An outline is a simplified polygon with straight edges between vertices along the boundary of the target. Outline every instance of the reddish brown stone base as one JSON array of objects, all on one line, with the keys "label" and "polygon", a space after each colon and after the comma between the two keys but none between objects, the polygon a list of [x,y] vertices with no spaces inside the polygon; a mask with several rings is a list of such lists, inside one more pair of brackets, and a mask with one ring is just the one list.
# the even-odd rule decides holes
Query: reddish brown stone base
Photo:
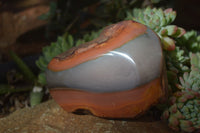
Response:
[{"label": "reddish brown stone base", "polygon": [[132,118],[141,113],[145,111],[153,104],[157,103],[158,101],[164,94],[161,83],[161,79],[159,78],[158,78],[145,85],[135,88],[131,90],[119,92],[105,93],[95,93],[69,89],[63,88],[55,88],[50,90],[50,92],[53,98],[62,108],[68,112],[73,112],[79,109],[83,109],[88,110],[93,114],[100,117],[113,118]]}]

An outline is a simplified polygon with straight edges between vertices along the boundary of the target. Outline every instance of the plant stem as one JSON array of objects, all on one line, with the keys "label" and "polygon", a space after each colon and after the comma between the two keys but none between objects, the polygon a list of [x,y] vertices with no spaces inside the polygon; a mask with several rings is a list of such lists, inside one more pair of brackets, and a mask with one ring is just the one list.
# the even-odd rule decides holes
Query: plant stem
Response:
[{"label": "plant stem", "polygon": [[10,55],[13,60],[17,65],[25,77],[26,78],[31,82],[33,82],[34,83],[36,79],[36,77],[30,69],[23,61],[23,60],[18,57],[13,51],[10,51]]},{"label": "plant stem", "polygon": [[15,87],[5,84],[0,84],[0,95],[6,94],[9,93],[21,92],[30,91],[32,90],[33,86],[27,86],[19,87]]}]

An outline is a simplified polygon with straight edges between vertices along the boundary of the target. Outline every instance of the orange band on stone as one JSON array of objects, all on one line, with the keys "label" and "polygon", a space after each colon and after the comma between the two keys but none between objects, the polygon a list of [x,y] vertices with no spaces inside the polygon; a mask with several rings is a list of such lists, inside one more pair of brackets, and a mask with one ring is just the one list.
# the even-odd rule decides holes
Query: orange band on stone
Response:
[{"label": "orange band on stone", "polygon": [[[121,46],[131,40],[145,33],[147,29],[147,27],[143,25],[133,21],[128,20],[130,21],[124,21],[111,26],[106,28],[97,39],[96,39],[90,42],[92,43],[83,44],[73,51],[70,55],[63,59],[55,58],[52,59],[48,66],[48,70],[49,69],[56,72],[56,71],[60,71],[68,69],[73,67],[77,65],[92,59],[94,59],[108,52]],[[101,41],[101,40],[105,40],[106,41]]]},{"label": "orange band on stone", "polygon": [[152,104],[156,104],[158,102],[159,98],[163,97],[165,95],[161,88],[162,87],[161,78],[157,78],[149,83],[133,89],[131,90],[119,92],[105,93],[95,93],[83,91],[74,90],[65,88],[59,88],[51,89],[50,92],[55,101],[65,110],[69,112],[73,112],[79,109],[83,109],[88,110],[93,114],[100,117],[117,118],[133,118],[137,115],[142,113],[148,109]]}]

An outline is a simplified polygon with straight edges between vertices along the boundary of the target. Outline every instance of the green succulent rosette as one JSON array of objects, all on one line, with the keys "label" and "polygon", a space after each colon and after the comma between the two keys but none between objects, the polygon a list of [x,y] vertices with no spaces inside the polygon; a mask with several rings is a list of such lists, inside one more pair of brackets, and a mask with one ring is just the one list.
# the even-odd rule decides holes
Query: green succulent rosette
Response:
[{"label": "green succulent rosette", "polygon": [[178,89],[181,89],[183,91],[192,90],[197,92],[200,93],[200,53],[195,53],[197,54],[190,53],[190,60],[191,66],[190,70],[192,71],[188,72],[185,72],[182,77],[179,78],[180,84],[178,84],[176,85]]},{"label": "green succulent rosette", "polygon": [[162,118],[168,121],[169,127],[177,131],[181,130],[187,132],[192,132],[196,130],[200,130],[200,53],[195,53],[197,54],[190,53],[190,72],[185,72],[182,77],[179,78],[179,84],[176,84],[177,90],[169,99],[170,105],[169,103],[169,107],[164,111]]},{"label": "green succulent rosette", "polygon": [[190,31],[189,31],[181,37],[180,38],[176,40],[177,44],[178,45],[185,48],[185,50],[187,50],[194,53],[200,52],[200,35],[198,35],[197,31],[192,30]]},{"label": "green succulent rosette", "polygon": [[170,96],[170,105],[171,105],[168,109],[164,111],[162,118],[168,121],[168,126],[174,130],[179,131],[192,132],[196,130],[199,130],[200,132],[200,93],[199,93],[192,90],[189,91],[182,91],[184,92],[179,91],[175,92],[171,98]]},{"label": "green succulent rosette", "polygon": [[161,41],[165,50],[171,51],[175,50],[175,42],[174,38],[178,38],[182,36],[185,32],[186,31],[182,28],[175,25],[169,25],[175,20],[176,16],[176,12],[174,11],[170,8],[163,10],[160,8],[159,9],[155,8],[151,9],[152,8],[148,7],[145,9],[134,9],[133,12],[127,12],[127,19],[131,19],[135,21],[139,22],[145,25],[146,25],[157,33],[161,39]]}]

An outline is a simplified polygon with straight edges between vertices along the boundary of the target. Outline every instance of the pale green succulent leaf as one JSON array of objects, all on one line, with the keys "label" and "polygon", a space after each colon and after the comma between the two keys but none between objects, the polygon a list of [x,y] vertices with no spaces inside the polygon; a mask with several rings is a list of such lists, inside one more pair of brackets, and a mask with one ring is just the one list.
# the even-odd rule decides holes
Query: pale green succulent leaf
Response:
[{"label": "pale green succulent leaf", "polygon": [[189,31],[187,32],[182,36],[175,41],[177,41],[177,45],[182,46],[180,47],[185,47],[189,52],[196,53],[200,51],[200,35],[197,34],[197,31],[191,30],[193,31]]},{"label": "pale green succulent leaf", "polygon": [[161,41],[163,45],[163,48],[166,50],[171,51],[175,50],[176,46],[175,45],[175,41],[171,38],[167,36],[163,36],[162,38],[161,36]]},{"label": "pale green succulent leaf", "polygon": [[45,85],[46,84],[46,80],[45,73],[43,72],[39,74],[38,77],[38,81],[41,85]]},{"label": "pale green succulent leaf", "polygon": [[190,62],[191,66],[190,70],[192,70],[188,73],[189,72],[185,72],[183,75],[183,77],[180,77],[179,80],[181,85],[185,90],[190,89],[192,90],[200,93],[200,55],[199,53],[195,54],[190,53]]},{"label": "pale green succulent leaf", "polygon": [[[181,91],[178,91],[174,93],[173,97],[176,97],[172,99],[176,99],[178,100],[174,101],[172,105],[167,109],[163,112],[168,112],[168,113],[167,117],[162,117],[168,120],[169,124],[170,127],[177,130],[181,130],[187,132],[191,132],[197,129],[200,129],[197,127],[200,127],[200,93],[193,91],[187,91],[189,92],[184,91],[180,92]],[[174,109],[174,105],[175,106],[177,105],[178,108]],[[164,113],[163,115],[165,115]],[[172,110],[174,111],[171,111]]]},{"label": "pale green succulent leaf", "polygon": [[175,20],[176,16],[176,12],[172,10],[174,9],[170,8],[167,8],[169,9],[164,10],[166,20],[168,24],[173,22]]},{"label": "pale green succulent leaf", "polygon": [[163,36],[170,36],[176,38],[178,38],[184,35],[186,31],[182,28],[175,25],[167,25],[169,26],[162,27],[159,33],[160,34]]}]

